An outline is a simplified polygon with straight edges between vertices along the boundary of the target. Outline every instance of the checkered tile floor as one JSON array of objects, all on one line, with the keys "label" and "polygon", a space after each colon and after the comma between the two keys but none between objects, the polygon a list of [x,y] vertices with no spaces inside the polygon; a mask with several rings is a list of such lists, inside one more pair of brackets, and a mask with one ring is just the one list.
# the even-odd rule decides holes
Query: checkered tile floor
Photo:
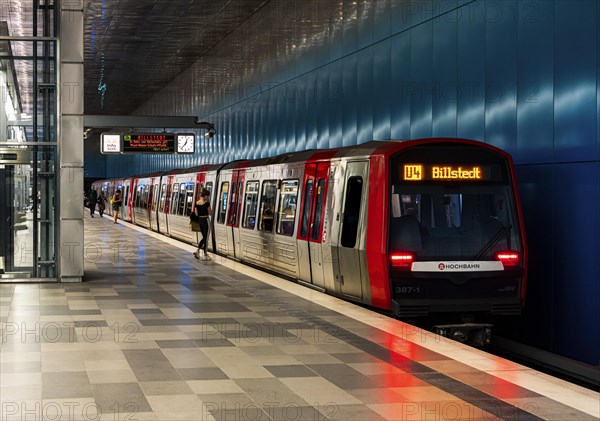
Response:
[{"label": "checkered tile floor", "polygon": [[[190,252],[132,229],[123,223],[114,226],[108,218],[86,218],[86,272],[84,284],[0,284],[0,317],[2,324],[0,358],[0,396],[3,420],[278,420],[326,421],[331,420],[392,420],[597,419],[596,415],[558,401],[534,390],[426,348],[430,341],[407,340],[277,288],[215,262],[197,262]],[[593,392],[582,392],[573,386],[575,396],[594,399]],[[510,370],[510,363],[500,360],[496,369]],[[406,328],[400,322],[388,320],[399,328]]]}]

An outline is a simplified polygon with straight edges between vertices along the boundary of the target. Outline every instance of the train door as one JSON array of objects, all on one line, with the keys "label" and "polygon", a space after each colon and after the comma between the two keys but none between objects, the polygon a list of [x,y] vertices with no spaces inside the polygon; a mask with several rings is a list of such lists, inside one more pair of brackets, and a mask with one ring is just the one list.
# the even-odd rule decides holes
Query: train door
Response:
[{"label": "train door", "polygon": [[[139,184],[139,179],[132,180],[132,193],[131,206],[129,210],[131,214],[129,214],[131,222],[135,224],[138,219],[139,219],[136,214],[137,206],[139,203],[142,192],[141,192]],[[123,203],[127,203],[126,199]]]},{"label": "train door", "polygon": [[150,230],[158,232],[158,225],[157,221],[158,209],[158,203],[159,195],[161,194],[159,186],[160,178],[156,178],[158,179],[153,179],[153,187],[151,200],[150,215]]},{"label": "train door", "polygon": [[217,189],[217,195],[215,203],[214,214],[214,231],[216,242],[217,251],[230,256],[233,255],[233,244],[229,243],[228,231],[230,231],[226,224],[227,220],[226,219],[231,187],[232,173],[223,173],[219,178],[219,185],[214,187]]},{"label": "train door", "polygon": [[158,209],[158,217],[157,219],[159,232],[166,235],[169,235],[169,229],[167,221],[167,216],[169,211],[171,191],[173,182],[173,176],[169,176],[162,179],[163,183],[161,187],[160,199]]},{"label": "train door", "polygon": [[342,212],[340,218],[342,222],[337,243],[339,283],[341,294],[361,299],[363,295],[362,276],[366,268],[364,244],[364,232],[366,228],[364,224],[366,208],[366,183],[368,172],[368,161],[354,161],[347,164],[343,197]]},{"label": "train door", "polygon": [[323,221],[325,213],[325,204],[327,192],[329,163],[320,163],[318,164],[307,164],[305,173],[303,189],[301,217],[298,236],[298,252],[300,257],[299,274],[300,279],[322,288],[324,287],[324,277],[322,241]]},{"label": "train door", "polygon": [[245,170],[234,170],[232,175],[230,201],[227,222],[227,242],[231,247],[234,258],[241,258],[242,253],[239,232],[239,223],[242,200],[243,200],[243,186],[245,175]]},{"label": "train door", "polygon": [[122,194],[123,199],[122,214],[122,220],[132,222],[131,214],[133,209],[132,197],[133,189],[133,185],[130,179],[127,179],[124,183]]}]

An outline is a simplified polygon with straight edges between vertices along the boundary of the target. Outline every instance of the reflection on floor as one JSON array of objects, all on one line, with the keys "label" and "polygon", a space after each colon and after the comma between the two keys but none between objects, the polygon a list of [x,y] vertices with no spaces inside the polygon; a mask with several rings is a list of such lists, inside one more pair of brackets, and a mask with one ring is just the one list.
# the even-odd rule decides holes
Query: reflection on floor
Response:
[{"label": "reflection on floor", "polygon": [[170,420],[470,420],[515,419],[593,420],[599,416],[598,394],[425,332],[292,283],[216,257],[214,262],[199,262],[192,257],[193,247],[147,235],[147,231],[86,216],[86,282],[79,284],[0,284],[0,316],[3,328],[0,361],[2,420],[25,419],[25,410],[35,419]]}]

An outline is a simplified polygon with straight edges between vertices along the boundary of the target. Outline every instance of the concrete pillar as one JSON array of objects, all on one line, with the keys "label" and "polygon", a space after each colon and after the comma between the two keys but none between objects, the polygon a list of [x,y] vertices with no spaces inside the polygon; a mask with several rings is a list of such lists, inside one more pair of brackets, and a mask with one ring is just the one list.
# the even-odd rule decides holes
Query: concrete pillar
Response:
[{"label": "concrete pillar", "polygon": [[59,230],[58,277],[61,282],[81,282],[83,276],[84,258],[83,161],[83,147],[84,79],[83,54],[84,50],[83,25],[83,0],[65,0],[61,2],[59,39],[60,61],[59,84],[60,88],[59,107],[58,146],[60,172],[59,177]]}]

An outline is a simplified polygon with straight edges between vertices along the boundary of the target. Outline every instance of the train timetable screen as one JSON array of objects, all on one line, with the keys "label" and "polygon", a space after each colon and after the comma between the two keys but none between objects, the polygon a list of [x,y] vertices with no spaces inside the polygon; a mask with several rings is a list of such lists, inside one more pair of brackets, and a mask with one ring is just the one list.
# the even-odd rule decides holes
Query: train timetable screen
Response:
[{"label": "train timetable screen", "polygon": [[478,181],[491,180],[489,166],[466,164],[454,165],[445,163],[441,164],[421,164],[414,163],[403,165],[402,176],[402,181]]},{"label": "train timetable screen", "polygon": [[176,134],[171,134],[160,133],[158,134],[127,134],[123,135],[123,153],[175,153],[175,144]]}]

